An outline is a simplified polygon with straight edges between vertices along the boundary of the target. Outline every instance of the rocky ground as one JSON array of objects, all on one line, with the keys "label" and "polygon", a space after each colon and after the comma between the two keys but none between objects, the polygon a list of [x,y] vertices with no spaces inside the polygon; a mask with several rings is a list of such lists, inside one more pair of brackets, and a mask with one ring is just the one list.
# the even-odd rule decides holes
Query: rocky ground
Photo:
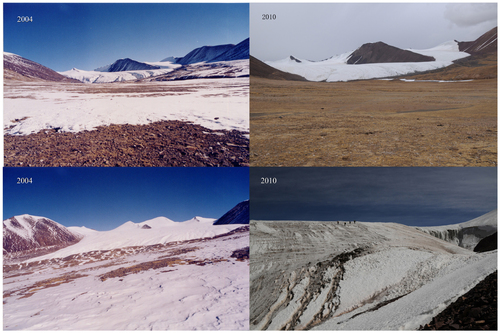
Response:
[{"label": "rocky ground", "polygon": [[433,318],[431,322],[423,327],[420,327],[421,330],[497,330],[497,272],[494,272],[467,293],[462,296],[456,301],[449,306],[437,316]]},{"label": "rocky ground", "polygon": [[179,121],[159,121],[146,125],[118,125],[102,126],[94,130],[75,133],[60,132],[58,128],[41,131],[37,133],[24,136],[4,135],[4,166],[8,167],[77,166],[89,166],[93,167],[112,166],[141,167],[166,166],[249,166],[249,144],[248,133],[236,131],[219,130],[215,131],[198,125]]}]

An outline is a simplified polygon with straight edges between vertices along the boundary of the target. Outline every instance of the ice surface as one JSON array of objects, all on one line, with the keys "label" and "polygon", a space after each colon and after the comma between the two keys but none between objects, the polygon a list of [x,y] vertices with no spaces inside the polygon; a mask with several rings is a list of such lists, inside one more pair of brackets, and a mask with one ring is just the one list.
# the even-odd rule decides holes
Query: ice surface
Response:
[{"label": "ice surface", "polygon": [[370,330],[416,329],[429,321],[448,304],[467,291],[497,268],[497,251],[479,254],[439,239],[408,226],[394,223],[374,223],[362,222],[350,223],[298,221],[251,221],[251,253],[252,263],[250,267],[251,304],[250,323],[252,329]]}]

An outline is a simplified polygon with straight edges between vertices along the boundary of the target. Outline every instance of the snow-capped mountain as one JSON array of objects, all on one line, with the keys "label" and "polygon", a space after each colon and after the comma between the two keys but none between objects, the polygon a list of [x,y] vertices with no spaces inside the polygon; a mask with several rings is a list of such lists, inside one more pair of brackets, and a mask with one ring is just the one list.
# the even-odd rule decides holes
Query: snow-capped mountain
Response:
[{"label": "snow-capped mountain", "polygon": [[497,269],[497,251],[476,253],[431,236],[412,227],[394,223],[381,223],[336,221],[328,222],[296,221],[250,221],[250,255],[252,259],[250,270],[250,329],[255,330],[295,330],[310,329],[325,330],[414,330],[427,323],[448,305],[472,288],[480,281]]},{"label": "snow-capped mountain", "polygon": [[25,252],[30,251],[35,252],[44,248],[53,247],[63,247],[71,245],[78,242],[82,236],[71,231],[64,226],[54,221],[44,217],[35,216],[24,214],[25,215],[15,216],[3,221],[3,250],[4,254],[13,254],[17,252]]},{"label": "snow-capped mountain", "polygon": [[466,222],[456,224],[431,227],[417,227],[417,229],[425,232],[438,238],[468,249],[473,250],[480,240],[497,232],[497,209],[481,216]]},{"label": "snow-capped mountain", "polygon": [[239,203],[234,207],[213,223],[214,225],[237,224],[249,224],[249,199]]},{"label": "snow-capped mountain", "polygon": [[229,232],[240,226],[237,225],[213,226],[215,219],[198,217],[182,222],[175,222],[165,217],[159,217],[138,223],[129,221],[112,230],[106,231],[94,231],[86,228],[72,227],[68,228],[72,233],[80,235],[81,239],[78,243],[55,252],[41,257],[37,257],[36,260],[41,260],[61,257],[98,250],[103,251],[132,246],[144,246],[158,244],[162,244],[200,238],[212,237]]},{"label": "snow-capped mountain", "polygon": [[[326,81],[328,82],[380,78],[388,77],[429,70],[445,67],[451,65],[455,60],[469,56],[469,54],[464,52],[459,51],[457,42],[451,41],[439,45],[433,48],[421,50],[409,49],[405,51],[434,58],[436,60],[430,61],[408,62],[389,62],[375,63],[349,64],[348,61],[356,55],[356,51],[347,52],[322,61],[311,61],[291,56],[282,60],[274,61],[266,61],[265,63],[282,71],[299,75],[311,81]],[[372,61],[384,57],[363,52],[363,56],[368,58]],[[406,58],[409,53],[405,53],[400,59]],[[357,56],[354,58],[360,60]],[[391,56],[386,59],[393,58]]]},{"label": "snow-capped mountain", "polygon": [[[57,73],[65,77],[87,83],[106,83],[141,80],[145,78],[161,76],[171,72],[173,79],[188,79],[212,77],[211,74],[191,73],[198,70],[206,71],[207,67],[214,67],[206,64],[211,63],[220,64],[215,66],[226,68],[225,72],[230,73],[214,76],[217,77],[240,77],[243,75],[230,75],[234,71],[239,72],[241,65],[239,60],[249,60],[249,38],[237,44],[228,44],[213,46],[204,46],[193,50],[183,57],[168,57],[159,62],[141,62],[128,58],[118,60],[111,64],[100,67],[92,71],[81,70],[76,68]],[[195,67],[187,67],[195,63]],[[190,74],[186,75],[187,70]],[[179,73],[175,73],[178,69]]]},{"label": "snow-capped mountain", "polygon": [[79,82],[68,78],[40,64],[12,53],[4,52],[4,79],[27,80],[38,80],[62,82]]}]

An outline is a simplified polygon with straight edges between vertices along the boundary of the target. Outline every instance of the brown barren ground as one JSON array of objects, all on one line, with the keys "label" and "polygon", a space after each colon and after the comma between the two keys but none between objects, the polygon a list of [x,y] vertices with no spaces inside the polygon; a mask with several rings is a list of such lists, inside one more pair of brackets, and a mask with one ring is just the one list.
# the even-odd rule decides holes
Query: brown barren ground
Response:
[{"label": "brown barren ground", "polygon": [[497,79],[487,79],[464,82],[411,82],[375,80],[343,82],[310,82],[282,81],[251,77],[250,118],[251,127],[250,166],[497,166]]},{"label": "brown barren ground", "polygon": [[4,163],[5,167],[82,166],[90,166],[94,167],[111,166],[143,167],[160,166],[248,166],[249,154],[249,141],[243,132],[222,130],[214,131],[195,124],[178,121],[160,121],[145,125],[118,125],[102,126],[92,131],[85,131],[77,133],[59,132],[52,130],[44,130],[37,133],[23,136],[4,135]]}]

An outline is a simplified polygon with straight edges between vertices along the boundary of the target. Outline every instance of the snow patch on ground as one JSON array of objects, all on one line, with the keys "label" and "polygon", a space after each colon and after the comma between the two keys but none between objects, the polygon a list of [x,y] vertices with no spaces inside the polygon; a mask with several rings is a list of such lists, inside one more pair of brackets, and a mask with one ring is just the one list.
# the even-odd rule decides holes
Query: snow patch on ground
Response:
[{"label": "snow patch on ground", "polygon": [[249,78],[229,78],[227,79],[203,79],[179,81],[82,85],[77,84],[36,82],[8,82],[4,87],[4,134],[25,135],[47,129],[57,128],[61,131],[70,132],[78,132],[112,124],[125,124],[140,125],[163,120],[177,120],[195,123],[213,130],[230,130],[249,131]]}]

